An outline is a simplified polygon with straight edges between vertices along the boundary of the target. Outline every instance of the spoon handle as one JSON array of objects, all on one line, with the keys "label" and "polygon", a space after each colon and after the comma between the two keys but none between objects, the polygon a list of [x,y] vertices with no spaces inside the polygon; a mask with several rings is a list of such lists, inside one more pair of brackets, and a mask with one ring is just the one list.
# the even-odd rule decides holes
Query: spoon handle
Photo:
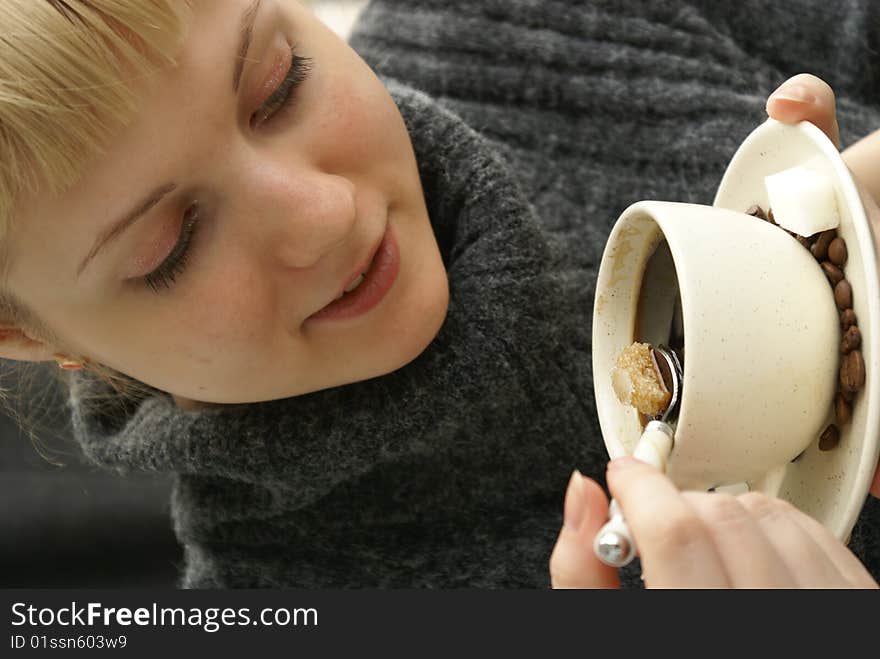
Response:
[{"label": "spoon handle", "polygon": [[[623,567],[632,561],[636,553],[636,547],[629,528],[616,501],[612,499],[609,508],[609,521],[600,529],[595,538],[593,546],[596,556],[604,563],[613,567]],[[632,454],[635,458],[654,466],[665,473],[668,458],[673,446],[674,434],[673,429],[666,422],[654,420],[647,424]]]}]

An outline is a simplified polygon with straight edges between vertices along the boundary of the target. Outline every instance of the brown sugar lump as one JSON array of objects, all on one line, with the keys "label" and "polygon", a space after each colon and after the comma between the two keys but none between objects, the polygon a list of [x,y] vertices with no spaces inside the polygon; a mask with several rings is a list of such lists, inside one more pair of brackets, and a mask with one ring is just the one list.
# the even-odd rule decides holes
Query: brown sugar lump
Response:
[{"label": "brown sugar lump", "polygon": [[666,409],[671,399],[671,394],[665,385],[661,373],[653,356],[651,344],[634,343],[623,350],[611,372],[612,386],[619,400],[623,403],[635,407],[640,413],[650,417],[658,416]]}]

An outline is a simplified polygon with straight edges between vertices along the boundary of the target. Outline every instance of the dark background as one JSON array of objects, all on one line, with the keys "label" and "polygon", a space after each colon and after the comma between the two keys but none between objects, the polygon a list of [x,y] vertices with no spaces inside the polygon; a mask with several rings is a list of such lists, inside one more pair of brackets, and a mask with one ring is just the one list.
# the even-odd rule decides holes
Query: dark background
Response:
[{"label": "dark background", "polygon": [[[28,386],[31,413],[40,416],[39,446],[35,446],[5,410],[0,415],[0,556],[0,587],[32,587],[175,588],[183,556],[172,530],[169,514],[170,478],[133,474],[124,478],[88,465],[70,434],[65,390],[48,371],[54,364],[26,373],[33,383]],[[4,385],[14,397],[22,397],[19,384],[23,374],[15,362],[0,360]]]}]

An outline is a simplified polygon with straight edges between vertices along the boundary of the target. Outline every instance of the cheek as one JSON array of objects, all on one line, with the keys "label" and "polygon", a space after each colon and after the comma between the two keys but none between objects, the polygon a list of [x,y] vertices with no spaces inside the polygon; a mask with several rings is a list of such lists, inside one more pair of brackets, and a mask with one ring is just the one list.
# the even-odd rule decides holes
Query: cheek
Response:
[{"label": "cheek", "polygon": [[238,276],[228,278],[224,281],[199,292],[191,303],[181,305],[176,324],[180,350],[193,359],[203,364],[221,361],[227,366],[254,359],[260,352],[269,352],[272,345],[272,333],[276,327],[277,317],[270,293],[250,278]]},{"label": "cheek", "polygon": [[318,129],[312,133],[314,139],[320,139],[318,151],[322,154],[324,165],[339,173],[356,173],[362,171],[368,163],[370,174],[375,174],[376,168],[400,161],[406,154],[407,136],[397,112],[396,106],[379,81],[365,68],[358,76],[340,76],[329,80],[323,92],[321,118]]}]

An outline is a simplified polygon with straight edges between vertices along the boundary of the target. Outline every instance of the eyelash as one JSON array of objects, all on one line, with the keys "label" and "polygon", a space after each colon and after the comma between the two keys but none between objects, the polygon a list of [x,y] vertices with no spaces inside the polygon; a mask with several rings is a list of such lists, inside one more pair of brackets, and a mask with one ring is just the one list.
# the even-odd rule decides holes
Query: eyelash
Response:
[{"label": "eyelash", "polygon": [[[145,284],[157,294],[162,288],[170,289],[177,277],[184,271],[192,242],[199,222],[199,204],[193,201],[184,213],[183,222],[179,238],[171,252],[157,268],[142,278]],[[291,48],[292,54],[291,65],[285,77],[274,91],[257,111],[252,114],[249,123],[252,128],[257,128],[268,122],[282,117],[286,110],[290,108],[297,89],[308,78],[311,71],[311,59],[297,55],[295,45]]]},{"label": "eyelash", "polygon": [[154,292],[158,293],[160,288],[170,288],[176,277],[184,271],[191,242],[198,222],[199,212],[199,205],[194,201],[184,213],[182,226],[179,239],[165,260],[154,270],[144,277],[144,281]]},{"label": "eyelash", "polygon": [[291,46],[292,56],[291,65],[285,77],[274,91],[257,111],[251,115],[250,124],[253,129],[261,125],[266,121],[279,117],[285,110],[289,109],[291,103],[300,84],[306,80],[311,72],[311,58],[299,56],[296,52],[297,45]]}]

